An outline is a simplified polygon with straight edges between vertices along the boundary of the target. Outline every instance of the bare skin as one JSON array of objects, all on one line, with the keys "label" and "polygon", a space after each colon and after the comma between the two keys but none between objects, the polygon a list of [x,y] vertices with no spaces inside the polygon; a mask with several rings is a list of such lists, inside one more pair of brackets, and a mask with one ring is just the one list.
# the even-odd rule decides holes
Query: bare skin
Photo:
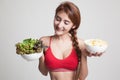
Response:
[{"label": "bare skin", "polygon": [[[56,59],[58,59],[62,60],[66,58],[70,55],[71,52],[73,47],[72,45],[71,36],[69,32],[70,30],[75,28],[75,27],[72,22],[69,18],[67,14],[65,12],[61,11],[57,13],[54,20],[54,27],[55,33],[52,37],[51,44],[52,45],[49,45],[50,41],[50,36],[42,37],[41,36],[40,40],[43,41],[44,46],[47,46],[44,51],[46,51],[47,50],[49,46],[51,47],[52,53]],[[51,80],[85,80],[86,76],[87,78],[88,73],[87,60],[87,56],[100,56],[100,54],[98,55],[99,54],[93,55],[88,53],[85,48],[84,41],[80,39],[78,39],[78,46],[80,47],[81,51],[81,60],[79,66],[78,64],[79,71],[78,69],[76,74],[76,71],[59,72],[61,71],[57,72],[48,70],[44,62],[44,55],[40,58],[39,63],[39,67],[38,67],[40,71],[43,75],[47,75],[49,72]]]},{"label": "bare skin", "polygon": [[[60,60],[67,58],[70,54],[72,46],[72,41],[71,41],[69,36],[65,36],[67,37],[64,39],[64,38],[60,40],[60,38],[58,39],[56,39],[56,37],[52,39],[51,45],[52,43],[51,47],[53,52],[53,55],[58,59],[62,59]],[[50,72],[50,76],[51,80],[75,80],[76,75],[76,71],[59,72],[55,72],[51,71],[48,70],[45,64],[44,63],[44,57],[43,55],[40,59],[39,66],[39,68],[41,72],[43,75],[47,75],[49,71],[49,74]],[[83,55],[81,62],[83,67],[81,67],[81,71],[79,77],[82,78],[87,76],[87,69],[88,71],[87,66],[87,59],[85,55]],[[45,46],[49,46],[49,43],[50,37],[44,37],[40,39],[43,41],[43,42]],[[81,40],[79,40],[80,43],[83,41]],[[56,45],[56,43],[58,47],[56,48],[55,49]],[[45,48],[45,52],[47,49],[48,48]],[[82,46],[84,44],[80,44]],[[85,79],[81,79],[79,80],[83,80]],[[57,52],[60,51],[59,53]],[[68,37],[68,39],[66,38]],[[67,47],[67,51],[66,49]],[[83,49],[82,51],[84,51]],[[81,76],[83,77],[80,77]]]},{"label": "bare skin", "polygon": [[51,80],[74,80],[75,78],[74,79],[75,74],[74,73],[76,72],[50,72]]}]

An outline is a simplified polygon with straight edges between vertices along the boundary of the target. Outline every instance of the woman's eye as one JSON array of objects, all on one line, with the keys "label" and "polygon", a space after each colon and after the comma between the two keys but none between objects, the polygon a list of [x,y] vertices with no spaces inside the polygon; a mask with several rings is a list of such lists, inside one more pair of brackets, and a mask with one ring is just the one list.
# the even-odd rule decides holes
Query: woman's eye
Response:
[{"label": "woman's eye", "polygon": [[70,23],[67,21],[64,22],[66,26],[67,25]]},{"label": "woman's eye", "polygon": [[58,21],[62,20],[58,17],[56,17],[56,20]]}]

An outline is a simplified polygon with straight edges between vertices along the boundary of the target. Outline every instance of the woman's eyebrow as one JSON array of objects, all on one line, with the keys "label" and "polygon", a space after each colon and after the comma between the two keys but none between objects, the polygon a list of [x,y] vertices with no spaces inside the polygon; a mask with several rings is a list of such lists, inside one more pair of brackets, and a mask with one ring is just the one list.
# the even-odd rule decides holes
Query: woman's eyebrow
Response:
[{"label": "woman's eyebrow", "polygon": [[64,20],[64,21],[69,23],[71,21],[67,20]]},{"label": "woman's eyebrow", "polygon": [[56,17],[61,18],[60,16],[56,15]]},{"label": "woman's eyebrow", "polygon": [[[66,19],[63,21],[68,22],[72,22],[70,20]],[[56,15],[56,18],[60,18],[60,19],[62,18],[58,15]]]}]

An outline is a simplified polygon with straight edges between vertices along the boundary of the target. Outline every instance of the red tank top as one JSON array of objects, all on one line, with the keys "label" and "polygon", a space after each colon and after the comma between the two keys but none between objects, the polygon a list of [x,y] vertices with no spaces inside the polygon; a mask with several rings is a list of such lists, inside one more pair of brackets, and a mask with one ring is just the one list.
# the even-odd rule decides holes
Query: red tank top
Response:
[{"label": "red tank top", "polygon": [[[71,71],[75,71],[78,65],[78,59],[75,49],[73,48],[69,56],[68,56],[64,59],[59,59],[54,56],[51,50],[51,48],[49,44],[49,46],[48,48],[45,52],[45,63],[47,68],[51,71],[64,71],[62,70],[66,71],[70,70]],[[51,37],[50,39],[50,43],[51,45]]]}]

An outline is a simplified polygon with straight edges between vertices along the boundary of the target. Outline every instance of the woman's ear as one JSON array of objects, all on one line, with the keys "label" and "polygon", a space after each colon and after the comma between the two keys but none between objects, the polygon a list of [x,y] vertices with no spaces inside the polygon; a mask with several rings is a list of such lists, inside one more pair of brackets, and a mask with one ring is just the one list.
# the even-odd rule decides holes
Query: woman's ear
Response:
[{"label": "woman's ear", "polygon": [[73,26],[72,29],[75,29],[76,27],[77,26]]}]

